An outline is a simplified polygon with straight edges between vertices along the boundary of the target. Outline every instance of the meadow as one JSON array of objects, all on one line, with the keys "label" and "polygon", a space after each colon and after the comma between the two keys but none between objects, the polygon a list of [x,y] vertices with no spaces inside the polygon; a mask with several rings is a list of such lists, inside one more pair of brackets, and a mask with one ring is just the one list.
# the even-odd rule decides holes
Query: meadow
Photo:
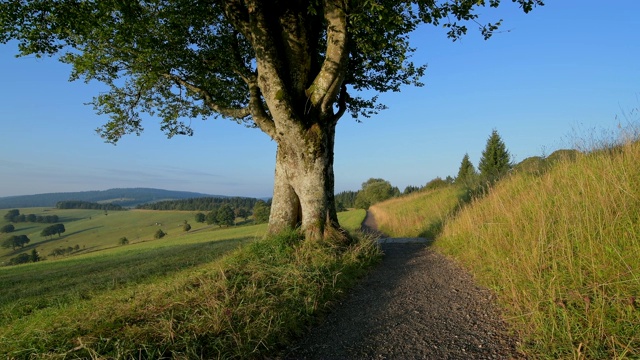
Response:
[{"label": "meadow", "polygon": [[[128,211],[103,213],[89,210],[53,210],[65,224],[67,231],[59,238],[33,240],[28,246],[42,250],[79,243],[83,245],[80,251],[39,262],[0,268],[0,355],[10,358],[59,358],[108,357],[121,358],[170,356],[175,357],[203,357],[256,356],[280,346],[297,333],[374,262],[379,255],[372,241],[364,238],[348,243],[305,245],[296,232],[262,240],[266,231],[266,224],[223,228],[190,222],[194,228],[188,232],[181,231],[182,221],[194,218],[191,212],[161,211]],[[339,213],[342,225],[354,233],[364,218],[364,210]],[[35,234],[43,224],[21,224],[19,231]],[[168,235],[161,239],[153,239],[153,233],[158,227],[161,222]],[[134,239],[127,245],[118,245],[117,241],[122,235]],[[248,317],[230,323],[228,312]],[[46,209],[20,209],[28,214]],[[281,320],[278,328],[273,323],[281,316],[290,316]],[[271,316],[265,324],[259,321],[266,316]]]},{"label": "meadow", "polygon": [[[461,189],[455,190],[456,186],[421,193],[374,205],[380,226],[395,237],[424,233],[425,229],[441,229],[433,234],[434,248],[450,257],[470,271],[481,284],[495,291],[504,310],[504,317],[523,340],[521,350],[531,358],[561,359],[640,358],[640,142],[628,140],[611,145],[596,147],[574,157],[566,157],[541,173],[517,172],[508,176],[486,192],[458,209]],[[414,215],[400,217],[401,209]],[[404,228],[412,229],[408,234],[398,230]]]}]

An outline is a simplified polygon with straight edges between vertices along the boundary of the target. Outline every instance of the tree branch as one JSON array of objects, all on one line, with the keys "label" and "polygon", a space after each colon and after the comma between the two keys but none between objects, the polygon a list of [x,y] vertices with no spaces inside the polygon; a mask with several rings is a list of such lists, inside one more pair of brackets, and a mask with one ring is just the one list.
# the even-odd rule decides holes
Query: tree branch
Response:
[{"label": "tree branch", "polygon": [[251,111],[252,117],[256,125],[265,133],[275,140],[276,132],[275,123],[265,109],[265,105],[262,99],[261,92],[256,80],[252,80],[248,85],[250,94],[249,107]]},{"label": "tree branch", "polygon": [[207,91],[197,86],[174,74],[165,73],[161,75],[167,79],[172,81],[178,85],[183,86],[189,90],[201,95],[205,104],[213,110],[224,116],[238,119],[242,119],[251,115],[250,109],[248,107],[238,108],[230,108],[219,106]]},{"label": "tree branch", "polygon": [[333,122],[337,124],[338,121],[343,115],[347,109],[347,100],[349,96],[347,89],[346,84],[343,83],[341,86],[341,91],[337,102],[338,104],[338,109],[337,113],[333,116]]},{"label": "tree branch", "polygon": [[248,14],[248,10],[242,1],[236,0],[223,0],[222,2],[224,7],[224,10],[226,17],[233,27],[242,33],[245,37],[245,38],[249,39],[251,34],[249,21]]},{"label": "tree branch", "polygon": [[311,85],[307,90],[307,94],[314,105],[319,106],[322,112],[327,112],[331,110],[334,102],[341,88],[347,68],[348,57],[347,40],[347,28],[346,5],[343,0],[325,0],[324,5],[325,20],[327,21],[327,46],[325,59],[318,74]]}]

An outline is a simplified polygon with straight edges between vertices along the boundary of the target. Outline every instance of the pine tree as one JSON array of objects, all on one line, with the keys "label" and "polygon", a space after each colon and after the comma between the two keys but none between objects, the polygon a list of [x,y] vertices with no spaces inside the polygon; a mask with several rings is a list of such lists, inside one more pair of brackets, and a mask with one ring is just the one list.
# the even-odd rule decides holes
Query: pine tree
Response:
[{"label": "pine tree", "polygon": [[506,174],[511,169],[512,165],[510,159],[510,155],[504,143],[495,129],[494,129],[490,137],[488,138],[485,150],[482,152],[482,156],[480,160],[479,167],[480,174],[483,180],[489,183],[494,183]]},{"label": "pine tree", "polygon": [[455,181],[456,183],[461,184],[469,185],[475,178],[477,174],[476,170],[474,166],[469,159],[469,155],[466,153],[463,158]]}]

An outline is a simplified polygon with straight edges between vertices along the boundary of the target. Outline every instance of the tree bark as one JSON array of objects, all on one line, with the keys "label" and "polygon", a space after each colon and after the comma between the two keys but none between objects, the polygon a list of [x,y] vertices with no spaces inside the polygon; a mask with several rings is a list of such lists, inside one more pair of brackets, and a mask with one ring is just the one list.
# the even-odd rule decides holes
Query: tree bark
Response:
[{"label": "tree bark", "polygon": [[333,148],[335,136],[335,123],[330,123],[322,126],[317,122],[307,128],[300,126],[293,127],[290,133],[282,133],[278,143],[276,162],[274,193],[269,224],[269,233],[277,233],[289,228],[301,227],[307,240],[315,240],[322,239],[331,231],[339,228],[334,198]]},{"label": "tree bark", "polygon": [[[327,46],[324,61],[312,64],[316,60],[310,52],[310,41],[315,44],[322,33],[309,24],[308,7],[302,2],[287,8],[275,9],[255,0],[246,2],[247,15],[245,19],[235,19],[253,44],[256,56],[256,78],[246,80],[252,92],[250,106],[253,118],[261,129],[277,142],[275,180],[269,227],[269,233],[277,233],[289,228],[301,227],[307,239],[316,240],[323,238],[339,227],[334,200],[334,177],[333,168],[335,132],[336,125],[345,108],[346,89],[343,85],[348,63],[347,38],[347,20],[344,1],[338,0],[324,0],[322,4],[326,26]],[[338,113],[334,112],[334,105],[338,100]]]}]

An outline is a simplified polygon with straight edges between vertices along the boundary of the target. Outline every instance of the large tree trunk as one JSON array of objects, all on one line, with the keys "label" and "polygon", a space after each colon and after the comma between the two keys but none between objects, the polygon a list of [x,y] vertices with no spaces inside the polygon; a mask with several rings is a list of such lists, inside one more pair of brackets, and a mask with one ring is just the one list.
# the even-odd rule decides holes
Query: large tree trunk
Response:
[{"label": "large tree trunk", "polygon": [[302,125],[291,127],[288,133],[282,133],[278,140],[278,147],[276,157],[276,163],[274,193],[269,224],[269,233],[276,233],[288,228],[301,227],[307,239],[314,240],[321,239],[333,230],[339,228],[335,206],[334,195],[333,155],[335,132],[335,123],[327,123],[323,126],[317,122],[307,128]]}]

